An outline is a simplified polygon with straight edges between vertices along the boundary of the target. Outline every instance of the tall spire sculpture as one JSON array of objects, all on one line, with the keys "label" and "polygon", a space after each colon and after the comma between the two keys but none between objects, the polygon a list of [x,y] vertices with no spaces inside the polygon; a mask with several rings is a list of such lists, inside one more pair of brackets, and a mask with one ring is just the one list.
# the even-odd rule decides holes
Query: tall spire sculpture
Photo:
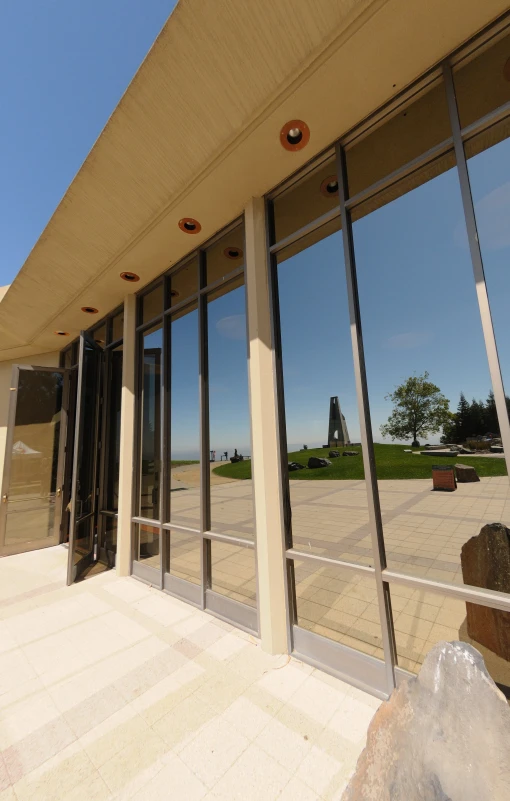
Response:
[{"label": "tall spire sculpture", "polygon": [[338,396],[334,396],[330,398],[329,424],[328,431],[328,447],[345,445],[350,442],[345,418],[341,411]]}]

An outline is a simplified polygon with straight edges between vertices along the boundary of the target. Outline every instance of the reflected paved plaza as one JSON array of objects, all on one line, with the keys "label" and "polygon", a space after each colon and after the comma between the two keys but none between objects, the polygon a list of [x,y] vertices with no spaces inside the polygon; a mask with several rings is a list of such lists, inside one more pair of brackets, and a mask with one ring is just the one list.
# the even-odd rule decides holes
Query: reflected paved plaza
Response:
[{"label": "reflected paved plaza", "polygon": [[0,801],[99,801],[110,799],[213,801],[339,801],[365,742],[366,731],[379,701],[290,657],[265,655],[255,638],[132,578],[118,579],[113,570],[65,588],[66,548],[58,547],[0,559]]}]

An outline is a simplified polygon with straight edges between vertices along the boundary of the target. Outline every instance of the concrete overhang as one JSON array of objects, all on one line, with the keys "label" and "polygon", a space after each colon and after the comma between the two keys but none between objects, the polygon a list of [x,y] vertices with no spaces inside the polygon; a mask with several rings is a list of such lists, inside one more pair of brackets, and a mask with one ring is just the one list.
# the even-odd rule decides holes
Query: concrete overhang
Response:
[{"label": "concrete overhang", "polygon": [[[229,0],[181,0],[172,14],[0,305],[0,361],[62,348],[66,340],[53,334],[56,329],[70,332],[69,340],[91,324],[91,317],[80,311],[82,306],[95,306],[104,314],[122,302],[128,285],[119,278],[121,271],[133,271],[142,276],[137,291],[243,212],[248,198],[264,194],[508,8],[504,0],[328,0],[258,0],[254,3]],[[294,154],[281,148],[279,132],[286,120],[305,119],[311,130],[310,144]],[[181,233],[177,222],[187,216],[198,218],[203,227],[199,235]]]}]

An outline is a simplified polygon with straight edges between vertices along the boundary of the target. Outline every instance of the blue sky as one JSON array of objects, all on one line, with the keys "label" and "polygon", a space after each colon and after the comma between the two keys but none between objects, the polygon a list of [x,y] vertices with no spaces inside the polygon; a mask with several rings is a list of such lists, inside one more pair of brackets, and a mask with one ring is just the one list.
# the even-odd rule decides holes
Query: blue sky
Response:
[{"label": "blue sky", "polygon": [[3,0],[0,4],[0,96],[2,100],[2,123],[0,127],[0,171],[2,186],[0,197],[0,286],[10,283],[22,265],[173,8],[176,0]]}]

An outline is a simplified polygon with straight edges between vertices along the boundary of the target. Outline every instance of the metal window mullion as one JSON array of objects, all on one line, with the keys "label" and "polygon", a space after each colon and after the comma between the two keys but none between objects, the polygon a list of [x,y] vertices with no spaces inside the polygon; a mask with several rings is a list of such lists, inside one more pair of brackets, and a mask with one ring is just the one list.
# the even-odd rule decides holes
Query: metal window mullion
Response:
[{"label": "metal window mullion", "polygon": [[[206,607],[206,591],[211,585],[211,550],[210,541],[204,537],[204,533],[210,529],[210,479],[209,456],[209,368],[208,361],[207,298],[206,294],[200,294],[198,302],[199,330],[199,397],[200,419],[200,534],[202,539],[201,560],[202,608]],[[204,251],[200,251],[198,258],[198,276],[200,289],[206,282],[206,257]]]},{"label": "metal window mullion", "polygon": [[325,225],[339,217],[340,213],[339,205],[335,207],[319,217],[308,223],[291,234],[275,243],[269,246],[269,253],[273,255],[293,244]]},{"label": "metal window mullion", "polygon": [[396,653],[389,587],[383,578],[382,572],[386,567],[382,520],[377,482],[376,467],[371,424],[358,293],[351,215],[346,206],[348,191],[345,151],[341,145],[337,144],[336,151],[344,258],[352,343],[355,378],[368,505],[369,518],[375,569],[375,579],[378,598],[388,689],[390,694],[395,686],[395,675]]},{"label": "metal window mullion", "polygon": [[[171,466],[170,461],[170,431],[171,395],[170,391],[171,373],[170,361],[171,357],[171,320],[167,317],[163,317],[162,334],[163,338],[160,382],[160,402],[161,410],[160,433],[160,482],[159,515],[160,522],[164,523],[169,519],[170,501]],[[166,535],[160,528],[160,557],[161,589],[164,589],[164,578],[171,535]]]},{"label": "metal window mullion", "polygon": [[453,137],[461,194],[477,296],[494,397],[507,469],[510,476],[510,427],[503,382],[494,331],[478,233],[469,175],[462,136],[452,71],[450,64],[446,61],[443,65],[443,70],[450,121]]},{"label": "metal window mullion", "polygon": [[375,575],[375,568],[370,566],[346,561],[309,552],[302,551],[297,548],[292,548],[287,550],[287,557],[293,559],[298,559],[315,563],[319,563],[327,567],[336,567],[360,573]]}]

